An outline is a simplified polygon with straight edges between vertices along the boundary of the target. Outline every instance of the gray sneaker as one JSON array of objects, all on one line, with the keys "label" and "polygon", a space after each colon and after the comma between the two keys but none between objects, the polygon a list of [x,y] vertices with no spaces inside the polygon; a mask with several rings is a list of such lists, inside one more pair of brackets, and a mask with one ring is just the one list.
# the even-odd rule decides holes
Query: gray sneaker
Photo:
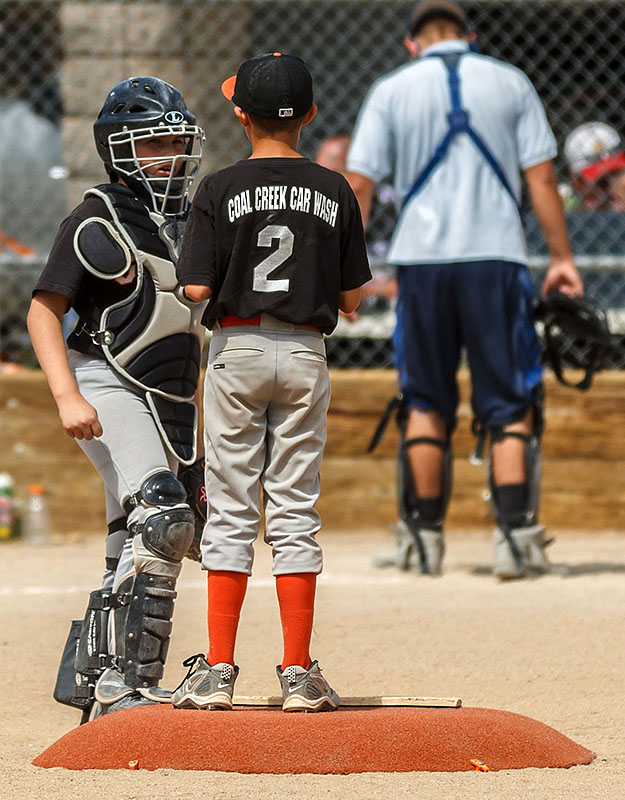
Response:
[{"label": "gray sneaker", "polygon": [[338,694],[333,690],[323,676],[316,660],[306,669],[297,665],[286,667],[283,672],[278,665],[276,671],[281,684],[283,701],[282,710],[286,712],[309,712],[334,711],[339,707],[340,701]]},{"label": "gray sneaker", "polygon": [[123,675],[118,669],[108,668],[101,675],[96,683],[94,701],[88,717],[88,721],[112,712],[129,708],[170,702],[171,691],[157,686],[151,687],[131,687],[125,684]]},{"label": "gray sneaker", "polygon": [[110,714],[114,712],[131,708],[146,706],[159,705],[161,702],[152,700],[143,696],[137,692],[133,692],[114,702],[109,704],[104,704],[96,700],[92,706],[86,721],[92,721],[102,716]]},{"label": "gray sneaker", "polygon": [[232,710],[232,701],[235,682],[239,672],[239,668],[226,663],[210,665],[201,653],[188,658],[183,662],[183,666],[189,666],[189,671],[179,686],[173,692],[171,701],[174,708],[187,708],[221,710]]}]

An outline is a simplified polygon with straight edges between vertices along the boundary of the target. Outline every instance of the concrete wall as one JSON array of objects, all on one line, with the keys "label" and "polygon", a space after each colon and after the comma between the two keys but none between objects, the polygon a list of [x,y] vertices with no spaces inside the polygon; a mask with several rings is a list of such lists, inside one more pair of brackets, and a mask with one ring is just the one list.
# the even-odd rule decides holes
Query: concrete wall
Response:
[{"label": "concrete wall", "polygon": [[[93,142],[92,125],[109,90],[118,82],[134,75],[154,75],[171,83],[182,91],[188,106],[198,117],[198,122],[207,131],[207,147],[202,173],[210,172],[216,165],[211,145],[211,128],[216,118],[220,117],[220,130],[224,130],[223,117],[230,112],[220,90],[221,81],[233,73],[246,53],[249,3],[205,3],[121,2],[66,2],[61,5],[61,20],[64,56],[62,71],[62,89],[66,110],[62,128],[65,162],[69,172],[69,208],[79,203],[86,189],[107,179]],[[233,116],[228,131],[232,133],[232,160],[241,156],[240,130]],[[220,141],[222,162],[224,141]]]},{"label": "concrete wall", "polygon": [[[600,375],[590,391],[585,394],[561,387],[548,375],[542,509],[542,520],[550,527],[572,529],[625,529],[625,374],[613,372]],[[326,528],[387,528],[396,518],[395,487],[395,452],[397,437],[394,424],[389,425],[385,438],[373,455],[366,455],[366,447],[384,406],[395,390],[392,371],[335,371],[332,376],[333,393],[328,422],[328,441],[322,471],[322,490],[319,506]],[[20,496],[25,497],[28,483],[41,482],[48,489],[57,533],[105,532],[102,482],[74,441],[65,435],[42,373],[35,370],[14,374],[0,373],[0,427],[3,432],[3,446],[0,452],[0,471],[8,471],[15,479]],[[490,505],[484,500],[485,483],[484,468],[471,465],[467,459],[475,442],[469,432],[468,377],[461,375],[460,423],[454,441],[454,489],[448,519],[448,529],[491,529]]]}]

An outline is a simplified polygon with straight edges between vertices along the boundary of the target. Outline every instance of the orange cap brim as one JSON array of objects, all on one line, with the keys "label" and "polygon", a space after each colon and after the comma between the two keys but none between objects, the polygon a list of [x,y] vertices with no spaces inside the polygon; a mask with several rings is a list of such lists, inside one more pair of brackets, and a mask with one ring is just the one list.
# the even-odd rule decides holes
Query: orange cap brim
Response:
[{"label": "orange cap brim", "polygon": [[224,81],[221,86],[221,90],[223,94],[227,100],[232,101],[235,89],[236,75],[234,75]]}]

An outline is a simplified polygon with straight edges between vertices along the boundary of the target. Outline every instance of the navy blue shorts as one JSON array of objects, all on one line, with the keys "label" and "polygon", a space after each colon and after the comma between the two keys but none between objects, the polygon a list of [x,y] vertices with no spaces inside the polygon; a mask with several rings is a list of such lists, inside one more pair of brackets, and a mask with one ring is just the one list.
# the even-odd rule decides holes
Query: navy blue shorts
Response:
[{"label": "navy blue shorts", "polygon": [[395,363],[399,371],[401,387],[408,405],[440,413],[452,431],[456,423],[456,410],[459,398],[456,377],[462,348],[465,348],[472,381],[472,405],[475,418],[485,428],[508,424],[520,420],[532,405],[542,378],[540,345],[532,319],[533,286],[527,266],[510,262],[492,260],[454,263],[402,266],[397,268],[398,286],[397,318],[393,341]]}]

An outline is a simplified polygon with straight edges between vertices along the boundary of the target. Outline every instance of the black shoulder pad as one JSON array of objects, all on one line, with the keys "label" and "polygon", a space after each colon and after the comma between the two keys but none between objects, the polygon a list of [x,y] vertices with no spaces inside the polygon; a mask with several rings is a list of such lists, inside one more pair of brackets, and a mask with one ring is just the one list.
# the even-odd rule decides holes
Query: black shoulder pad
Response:
[{"label": "black shoulder pad", "polygon": [[150,212],[144,201],[140,198],[128,187],[121,184],[112,183],[94,187],[99,192],[105,194],[112,203],[114,207],[116,215],[138,249],[165,259],[169,259],[169,251],[164,241],[160,238],[159,227],[150,216]]},{"label": "black shoulder pad", "polygon": [[132,255],[129,248],[111,222],[98,217],[93,217],[81,223],[76,232],[74,238],[74,249],[80,260],[87,269],[98,277],[107,280],[117,279],[128,271],[132,262]]}]

